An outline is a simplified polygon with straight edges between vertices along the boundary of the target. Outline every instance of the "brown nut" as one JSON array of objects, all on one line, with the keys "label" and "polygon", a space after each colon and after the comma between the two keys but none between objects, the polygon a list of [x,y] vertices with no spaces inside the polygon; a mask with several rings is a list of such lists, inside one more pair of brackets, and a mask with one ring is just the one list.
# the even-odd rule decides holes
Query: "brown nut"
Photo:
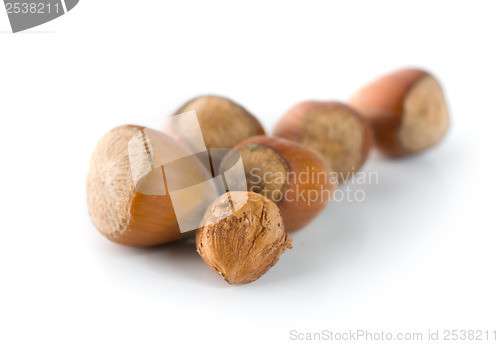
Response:
[{"label": "brown nut", "polygon": [[[337,184],[326,161],[316,152],[294,141],[278,138],[262,136],[257,136],[248,139],[235,146],[235,150],[240,153],[246,174],[248,190],[259,193],[274,201],[278,206],[284,221],[286,232],[293,232],[305,226],[326,207],[328,203],[333,197],[333,193]],[[228,154],[220,164],[223,170],[232,165],[232,157]]]},{"label": "brown nut", "polygon": [[[176,115],[190,111],[195,110],[205,143],[208,148],[232,148],[238,143],[250,137],[264,134],[264,130],[259,121],[242,106],[227,98],[211,95],[205,95],[190,100],[173,114]],[[179,128],[188,132],[192,128]]]},{"label": "brown nut", "polygon": [[435,77],[425,71],[417,69],[405,69],[384,76],[367,85],[351,97],[349,104],[359,111],[370,123],[373,129],[377,147],[388,156],[399,157],[417,153],[434,146],[444,137],[449,125],[449,114],[442,89]]},{"label": "brown nut", "polygon": [[[87,197],[90,216],[94,224],[101,233],[114,242],[130,246],[149,246],[161,244],[176,240],[184,236],[179,227],[165,179],[164,161],[178,157],[192,154],[163,133],[142,127],[129,125],[118,127],[105,134],[98,144],[92,155],[87,182]],[[197,158],[180,159],[181,162],[174,167],[180,171],[175,171],[181,183],[194,184],[205,178],[209,179],[209,173]],[[186,208],[189,212],[202,214],[209,202],[199,197],[187,197],[178,201],[177,206]],[[214,185],[207,184],[204,190],[208,193],[213,191]],[[176,184],[174,179],[172,184]]]},{"label": "brown nut", "polygon": [[[203,222],[208,224],[198,229],[196,236],[197,251],[209,267],[218,273],[230,284],[245,284],[256,280],[269,270],[276,263],[287,248],[291,249],[291,240],[285,233],[281,216],[278,208],[273,202],[261,195],[250,192],[237,191],[230,193],[229,202],[224,194],[216,200],[206,211]],[[238,210],[233,212],[233,208]]]},{"label": "brown nut", "polygon": [[280,120],[274,130],[273,135],[296,141],[320,153],[328,162],[332,171],[336,173],[339,182],[344,182],[351,178],[362,166],[366,160],[372,144],[372,135],[370,126],[354,109],[340,102],[329,102],[307,101],[298,104],[291,108]]}]

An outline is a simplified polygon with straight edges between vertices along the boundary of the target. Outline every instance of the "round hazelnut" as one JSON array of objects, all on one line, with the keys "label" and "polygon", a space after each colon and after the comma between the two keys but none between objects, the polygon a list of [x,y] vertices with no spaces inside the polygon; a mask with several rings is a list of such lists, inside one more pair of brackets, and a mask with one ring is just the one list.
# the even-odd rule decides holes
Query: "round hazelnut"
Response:
[{"label": "round hazelnut", "polygon": [[[205,95],[190,100],[173,114],[176,115],[190,111],[195,110],[205,143],[208,148],[232,148],[238,143],[250,137],[264,134],[264,129],[256,118],[242,106],[227,98],[211,95]],[[177,128],[189,133],[192,128]]]},{"label": "round hazelnut", "polygon": [[230,284],[245,284],[257,280],[275,264],[286,250],[291,248],[291,240],[285,232],[282,219],[278,208],[272,201],[261,195],[252,192],[236,191],[221,196],[208,208],[203,218],[205,225],[197,230],[196,237],[197,251],[209,267],[218,273]]},{"label": "round hazelnut", "polygon": [[[303,145],[293,141],[275,137],[257,136],[248,139],[235,146],[234,150],[240,154],[245,170],[248,190],[262,194],[276,203],[280,210],[284,223],[286,232],[293,232],[305,226],[325,208],[333,196],[337,183],[327,163],[319,154]],[[222,160],[221,169],[226,169],[234,163],[234,154],[229,154]]]},{"label": "round hazelnut", "polygon": [[405,69],[384,76],[367,85],[351,97],[349,103],[363,115],[370,123],[374,132],[376,146],[386,155],[394,157],[400,157],[418,153],[434,146],[443,138],[449,126],[449,115],[442,88],[436,78],[427,72],[419,69]]},{"label": "round hazelnut", "polygon": [[285,138],[299,142],[321,154],[328,162],[332,171],[336,173],[339,182],[344,182],[351,178],[362,166],[366,160],[371,147],[372,139],[371,127],[354,109],[340,102],[332,102],[306,101],[296,105],[286,112],[275,127],[273,135]]}]

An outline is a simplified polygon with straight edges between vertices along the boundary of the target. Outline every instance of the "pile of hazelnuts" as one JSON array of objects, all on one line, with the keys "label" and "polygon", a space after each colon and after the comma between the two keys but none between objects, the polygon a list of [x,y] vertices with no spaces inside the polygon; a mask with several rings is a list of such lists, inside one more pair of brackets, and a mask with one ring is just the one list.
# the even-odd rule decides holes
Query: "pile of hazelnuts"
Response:
[{"label": "pile of hazelnuts", "polygon": [[[289,234],[304,227],[328,205],[337,186],[349,180],[363,165],[373,145],[389,157],[397,158],[419,153],[434,146],[444,137],[449,125],[449,116],[442,88],[434,76],[420,69],[404,69],[384,76],[372,82],[353,95],[346,104],[333,101],[305,101],[294,106],[285,113],[275,127],[271,136],[267,136],[259,121],[242,106],[229,99],[217,96],[203,96],[190,100],[171,116],[195,110],[207,149],[230,148],[239,153],[245,171],[247,184],[240,190],[232,190],[207,203],[202,190],[185,199],[177,200],[176,207],[181,205],[184,215],[201,211],[202,220],[195,231],[181,232],[172,200],[173,191],[158,183],[165,175],[164,164],[187,149],[165,130],[157,130],[131,125],[120,126],[111,130],[100,140],[92,156],[87,184],[87,196],[90,215],[94,224],[100,232],[113,242],[129,246],[144,247],[164,244],[195,235],[197,251],[206,263],[230,284],[245,284],[256,280],[271,268],[288,248],[292,248]],[[180,184],[192,185],[191,170],[206,168],[194,158],[181,165]],[[231,158],[227,156],[211,162],[212,173],[226,170],[231,167]],[[315,193],[314,199],[304,199],[301,195]],[[180,128],[187,133],[194,128]],[[162,187],[163,192],[155,192]]]}]

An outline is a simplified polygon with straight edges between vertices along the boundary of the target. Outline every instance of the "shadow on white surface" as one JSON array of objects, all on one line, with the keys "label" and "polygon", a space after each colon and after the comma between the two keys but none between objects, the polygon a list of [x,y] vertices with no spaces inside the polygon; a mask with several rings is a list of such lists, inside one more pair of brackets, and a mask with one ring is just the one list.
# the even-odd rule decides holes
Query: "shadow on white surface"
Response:
[{"label": "shadow on white surface", "polygon": [[189,282],[196,284],[202,283],[216,287],[224,287],[228,284],[215,272],[208,267],[196,251],[195,238],[188,238],[188,239],[171,243],[157,248],[152,248],[147,260],[148,268],[170,279],[175,278],[182,278]]},{"label": "shadow on white surface", "polygon": [[[436,154],[433,158],[425,154],[398,160],[390,160],[374,153],[366,165],[365,171],[376,171],[379,175],[378,183],[361,185],[351,183],[341,186],[340,191],[349,187],[354,190],[363,189],[367,198],[362,202],[334,202],[313,222],[306,228],[296,233],[292,233],[294,250],[282,256],[276,267],[256,283],[262,284],[286,282],[287,280],[312,279],[312,283],[338,284],[343,282],[339,279],[346,274],[345,269],[356,268],[350,276],[364,283],[373,278],[379,278],[368,270],[370,265],[378,260],[389,260],[388,265],[383,270],[389,269],[392,260],[397,261],[401,251],[414,246],[414,239],[426,235],[426,226],[441,208],[439,204],[442,193],[449,192],[442,168],[448,167],[439,160],[441,154]],[[367,267],[360,269],[363,264]]]}]

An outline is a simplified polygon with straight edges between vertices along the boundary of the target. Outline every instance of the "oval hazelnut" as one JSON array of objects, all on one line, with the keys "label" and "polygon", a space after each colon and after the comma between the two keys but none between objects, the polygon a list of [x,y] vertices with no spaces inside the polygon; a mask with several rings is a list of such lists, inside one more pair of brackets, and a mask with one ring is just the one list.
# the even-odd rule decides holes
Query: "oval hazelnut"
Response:
[{"label": "oval hazelnut", "polygon": [[[317,216],[329,203],[337,186],[337,182],[326,161],[316,152],[294,141],[273,137],[257,136],[248,139],[233,147],[241,156],[245,171],[248,190],[262,194],[276,203],[280,209],[287,232],[293,232],[305,226]],[[225,169],[232,164],[232,156],[228,155],[222,161],[221,168]]]},{"label": "oval hazelnut", "polygon": [[337,178],[340,183],[347,181],[361,168],[366,160],[372,144],[372,135],[370,125],[354,109],[340,102],[332,102],[306,101],[296,105],[286,112],[280,120],[273,131],[274,135],[299,142],[321,154],[329,164],[332,171],[337,174]]},{"label": "oval hazelnut", "polygon": [[349,103],[363,115],[370,123],[374,132],[376,146],[386,155],[394,157],[401,157],[421,152],[434,146],[441,141],[447,131],[449,124],[449,115],[442,88],[436,78],[427,72],[419,69],[405,69],[384,76],[368,84],[351,97]]},{"label": "oval hazelnut", "polygon": [[[99,142],[92,155],[87,182],[87,198],[90,215],[94,224],[101,233],[113,242],[130,246],[152,246],[177,240],[186,234],[181,233],[165,178],[164,162],[185,156],[189,157],[191,153],[165,134],[148,128],[128,125],[118,127],[105,134]],[[210,173],[196,157],[184,159],[180,159],[180,163],[176,164],[174,174],[177,178],[172,184],[194,184],[210,178]],[[180,199],[177,206],[184,208],[194,216],[199,213],[201,217],[209,202],[197,194]],[[207,183],[202,186],[207,194],[215,192],[215,185]]]}]

